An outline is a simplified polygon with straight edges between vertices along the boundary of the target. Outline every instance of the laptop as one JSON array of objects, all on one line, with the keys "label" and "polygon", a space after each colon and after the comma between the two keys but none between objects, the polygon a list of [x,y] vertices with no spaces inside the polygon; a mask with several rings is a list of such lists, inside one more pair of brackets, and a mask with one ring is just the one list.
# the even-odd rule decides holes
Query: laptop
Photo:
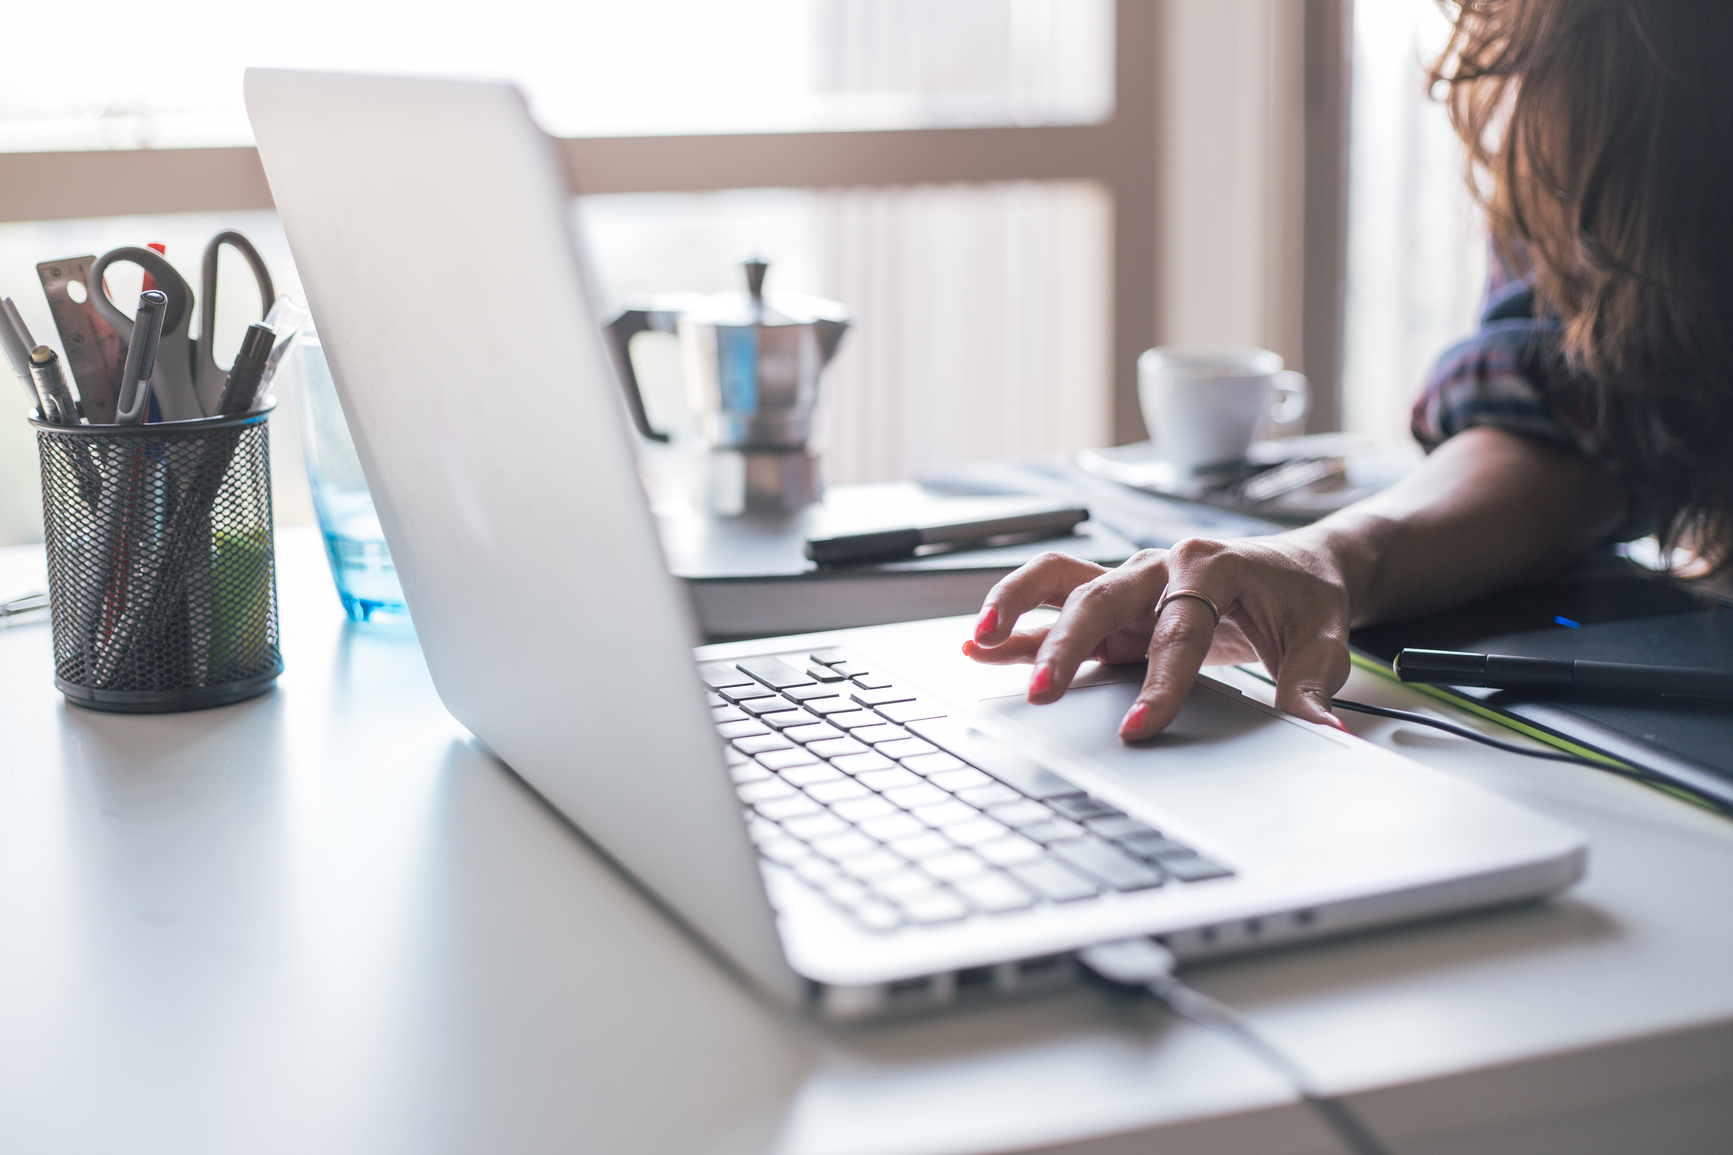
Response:
[{"label": "laptop", "polygon": [[661,556],[573,222],[566,170],[512,85],[249,69],[244,88],[258,147],[437,691],[463,725],[728,964],[777,999],[830,1019],[855,1020],[1048,989],[1071,981],[1077,949],[1134,935],[1153,935],[1189,961],[1559,891],[1582,876],[1587,844],[1574,830],[1349,736],[1284,716],[1241,694],[1229,676],[1201,678],[1172,729],[1144,747],[1123,746],[1114,726],[1135,695],[1141,669],[1093,668],[1059,704],[1032,708],[1021,698],[1023,672],[972,666],[957,651],[968,624],[944,619],[699,648],[688,599]]}]

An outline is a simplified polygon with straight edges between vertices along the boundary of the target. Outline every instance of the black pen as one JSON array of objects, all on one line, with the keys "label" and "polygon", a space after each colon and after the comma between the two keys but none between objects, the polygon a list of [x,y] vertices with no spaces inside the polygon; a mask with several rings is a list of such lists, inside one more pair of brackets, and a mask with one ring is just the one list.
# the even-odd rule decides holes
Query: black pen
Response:
[{"label": "black pen", "polygon": [[1733,673],[1695,668],[1577,660],[1559,660],[1406,648],[1397,655],[1393,666],[1400,680],[1413,683],[1510,689],[1570,690],[1733,698]]},{"label": "black pen", "polygon": [[817,564],[832,565],[879,562],[914,556],[921,546],[977,544],[1003,537],[1057,536],[1068,532],[1090,516],[1086,507],[1044,509],[1012,515],[967,521],[807,539],[805,555]]},{"label": "black pen", "polygon": [[260,387],[275,338],[273,330],[259,322],[249,326],[229,373],[220,397],[218,408],[218,415],[236,415],[250,412],[256,404]]}]

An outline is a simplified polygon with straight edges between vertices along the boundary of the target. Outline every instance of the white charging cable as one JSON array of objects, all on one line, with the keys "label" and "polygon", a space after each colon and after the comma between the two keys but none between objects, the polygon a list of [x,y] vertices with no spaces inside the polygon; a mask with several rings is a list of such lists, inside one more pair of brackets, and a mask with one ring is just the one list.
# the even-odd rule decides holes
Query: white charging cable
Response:
[{"label": "white charging cable", "polygon": [[1176,959],[1172,953],[1153,939],[1139,937],[1101,944],[1080,951],[1077,957],[1085,967],[1112,983],[1146,990],[1175,1013],[1196,1024],[1229,1036],[1282,1076],[1319,1119],[1334,1132],[1353,1155],[1390,1155],[1386,1149],[1345,1103],[1318,1090],[1308,1074],[1301,1067],[1251,1029],[1235,1011],[1216,1000],[1183,984],[1175,976]]}]

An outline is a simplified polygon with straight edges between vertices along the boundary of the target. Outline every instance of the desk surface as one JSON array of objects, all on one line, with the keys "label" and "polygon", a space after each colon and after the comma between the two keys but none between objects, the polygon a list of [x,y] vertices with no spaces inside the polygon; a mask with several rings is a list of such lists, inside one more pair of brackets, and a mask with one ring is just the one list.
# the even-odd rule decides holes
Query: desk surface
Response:
[{"label": "desk surface", "polygon": [[[1214,1036],[1175,1022],[1144,1000],[1094,989],[899,1025],[829,1031],[779,1014],[729,978],[441,709],[409,629],[345,623],[311,531],[279,533],[287,671],[271,696],[214,711],[154,717],[102,715],[66,707],[52,687],[49,628],[41,619],[0,629],[0,1150],[23,1152],[715,1152],[851,1155],[1031,1150],[1187,1152],[1327,1152],[1333,1145],[1270,1075]],[[1520,759],[1412,727],[1349,716],[1363,735],[1575,824],[1594,839],[1589,878],[1560,900],[1196,968],[1193,982],[1237,1007],[1404,1152],[1721,1151],[1733,1117],[1733,825],[1642,788],[1578,767]],[[0,550],[0,597],[40,583],[40,550]],[[1426,706],[1412,691],[1356,673],[1351,694],[1410,709]]]}]

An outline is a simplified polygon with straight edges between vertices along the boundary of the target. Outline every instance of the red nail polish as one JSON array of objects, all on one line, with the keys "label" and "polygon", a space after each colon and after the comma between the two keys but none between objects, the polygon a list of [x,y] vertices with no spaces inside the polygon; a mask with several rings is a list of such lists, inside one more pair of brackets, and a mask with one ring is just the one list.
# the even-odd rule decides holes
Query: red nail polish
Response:
[{"label": "red nail polish", "polygon": [[1121,730],[1123,734],[1133,734],[1141,732],[1145,725],[1149,710],[1148,703],[1138,702],[1129,710],[1122,723]]},{"label": "red nail polish", "polygon": [[1036,666],[1029,682],[1028,690],[1030,694],[1037,694],[1044,693],[1050,689],[1052,680],[1050,666],[1044,663]]},{"label": "red nail polish", "polygon": [[996,607],[988,607],[981,612],[975,625],[974,635],[977,640],[981,639],[993,632],[997,624],[997,612]]}]

